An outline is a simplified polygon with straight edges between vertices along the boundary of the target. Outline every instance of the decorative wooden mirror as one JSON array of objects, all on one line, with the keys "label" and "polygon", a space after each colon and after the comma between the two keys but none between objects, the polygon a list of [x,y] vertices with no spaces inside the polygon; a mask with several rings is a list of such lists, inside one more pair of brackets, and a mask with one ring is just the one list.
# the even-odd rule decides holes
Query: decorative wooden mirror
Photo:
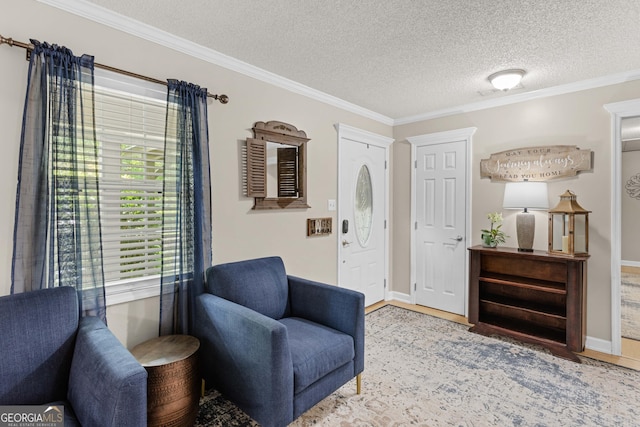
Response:
[{"label": "decorative wooden mirror", "polygon": [[253,128],[254,138],[247,138],[247,196],[254,197],[254,209],[269,209],[308,208],[306,189],[306,144],[309,140],[304,132],[289,124],[277,121],[256,122]]}]

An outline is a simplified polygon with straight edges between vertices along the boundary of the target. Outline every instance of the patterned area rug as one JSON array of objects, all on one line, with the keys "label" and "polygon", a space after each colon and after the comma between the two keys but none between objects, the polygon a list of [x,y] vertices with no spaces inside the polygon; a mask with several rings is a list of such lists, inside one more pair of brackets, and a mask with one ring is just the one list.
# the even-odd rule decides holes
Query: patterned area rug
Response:
[{"label": "patterned area rug", "polygon": [[[491,426],[640,426],[640,372],[584,358],[582,365],[555,357],[533,346],[527,346],[507,340],[485,337],[468,332],[466,326],[392,306],[386,306],[366,315],[366,351],[362,395],[355,394],[355,380],[351,381],[296,420],[291,426],[438,426],[480,427]],[[213,390],[203,398],[196,426],[253,426],[258,425]]]},{"label": "patterned area rug", "polygon": [[640,340],[640,275],[636,274],[623,272],[621,275],[621,318],[622,316],[621,328],[622,336],[630,339]]}]

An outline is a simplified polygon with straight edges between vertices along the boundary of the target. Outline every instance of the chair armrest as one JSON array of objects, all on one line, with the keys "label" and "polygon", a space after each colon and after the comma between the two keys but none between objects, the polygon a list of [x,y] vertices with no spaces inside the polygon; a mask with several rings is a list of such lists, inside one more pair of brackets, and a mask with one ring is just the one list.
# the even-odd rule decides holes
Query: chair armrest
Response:
[{"label": "chair armrest", "polygon": [[194,335],[201,341],[201,368],[207,382],[211,381],[217,389],[262,424],[267,420],[279,420],[273,425],[286,425],[292,421],[293,413],[293,369],[286,328],[283,324],[248,308],[211,294],[205,293],[197,297],[195,310]]},{"label": "chair armrest", "polygon": [[335,329],[353,337],[355,348],[355,374],[362,372],[364,368],[364,295],[359,292],[293,276],[288,276],[290,299],[291,316],[303,318]]},{"label": "chair armrest", "polygon": [[101,320],[96,317],[85,317],[80,319],[69,380],[68,398],[81,425],[124,426],[144,426],[147,421],[147,372],[117,339]]}]

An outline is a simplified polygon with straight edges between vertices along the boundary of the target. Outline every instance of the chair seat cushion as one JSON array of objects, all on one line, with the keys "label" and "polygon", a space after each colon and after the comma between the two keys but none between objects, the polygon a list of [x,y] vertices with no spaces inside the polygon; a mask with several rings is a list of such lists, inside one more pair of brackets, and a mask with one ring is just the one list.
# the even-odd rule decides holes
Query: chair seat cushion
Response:
[{"label": "chair seat cushion", "polygon": [[287,329],[290,350],[292,359],[294,376],[294,393],[298,393],[336,369],[353,360],[354,356],[354,342],[352,337],[334,329],[301,318],[292,317],[279,320]]}]

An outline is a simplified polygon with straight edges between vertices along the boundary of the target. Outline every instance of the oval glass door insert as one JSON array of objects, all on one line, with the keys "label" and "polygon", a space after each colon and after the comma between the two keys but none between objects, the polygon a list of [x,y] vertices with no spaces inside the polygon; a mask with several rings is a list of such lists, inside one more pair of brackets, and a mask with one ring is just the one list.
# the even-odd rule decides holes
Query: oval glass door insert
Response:
[{"label": "oval glass door insert", "polygon": [[367,166],[363,165],[359,171],[356,184],[354,210],[355,233],[359,243],[364,247],[367,243],[371,234],[372,227],[373,201],[372,186],[370,173]]}]

